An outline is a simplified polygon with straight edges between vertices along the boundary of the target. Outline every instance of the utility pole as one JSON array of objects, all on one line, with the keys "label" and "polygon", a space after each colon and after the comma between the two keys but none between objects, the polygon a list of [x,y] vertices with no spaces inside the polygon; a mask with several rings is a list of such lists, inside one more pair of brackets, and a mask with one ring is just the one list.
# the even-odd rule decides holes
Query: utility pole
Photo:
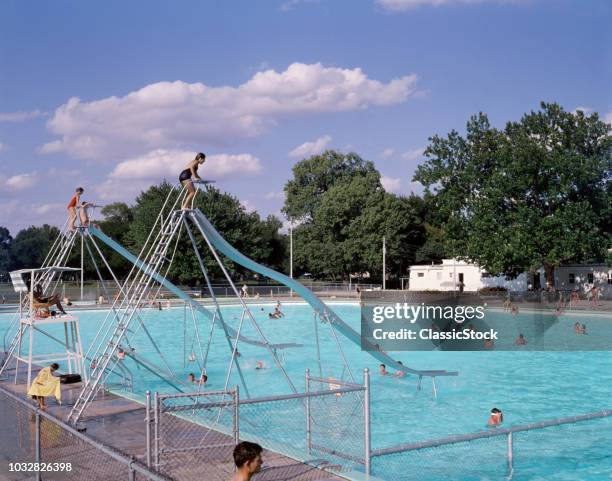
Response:
[{"label": "utility pole", "polygon": [[383,244],[382,248],[383,260],[383,266],[382,264],[383,272],[383,290],[386,290],[386,239],[384,235],[383,238]]},{"label": "utility pole", "polygon": [[454,297],[458,296],[457,295],[456,289],[457,287],[456,268],[456,259],[457,258],[453,257],[453,289]]},{"label": "utility pole", "polygon": [[[289,232],[290,234],[290,278],[293,279],[293,223],[291,219],[290,220]],[[290,297],[293,297],[293,291],[291,288],[290,293]]]},{"label": "utility pole", "polygon": [[80,249],[81,261],[80,292],[80,300],[83,301],[83,294],[84,272],[84,253],[83,249],[84,245],[84,238],[82,230],[80,233],[81,235],[81,244]]}]

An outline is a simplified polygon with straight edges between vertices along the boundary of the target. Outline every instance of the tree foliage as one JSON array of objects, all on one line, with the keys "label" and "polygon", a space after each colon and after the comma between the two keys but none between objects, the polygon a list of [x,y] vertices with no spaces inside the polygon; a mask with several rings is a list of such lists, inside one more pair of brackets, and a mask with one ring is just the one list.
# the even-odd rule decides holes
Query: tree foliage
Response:
[{"label": "tree foliage", "polygon": [[10,270],[11,266],[11,262],[10,251],[12,240],[8,229],[4,227],[0,227],[0,279]]},{"label": "tree foliage", "polygon": [[380,181],[380,175],[371,162],[363,160],[356,153],[344,154],[333,151],[326,152],[301,161],[293,168],[294,178],[287,183],[285,190],[287,194],[284,211],[293,218],[300,219],[301,223],[294,231],[294,259],[298,272],[309,272],[320,278],[348,278],[349,274],[360,273],[380,278],[382,271],[382,239],[386,236],[388,272],[399,274],[414,260],[414,252],[424,241],[424,233],[419,215],[421,199],[399,197],[384,191]]},{"label": "tree foliage", "polygon": [[367,178],[370,185],[375,184],[380,188],[380,175],[371,161],[366,161],[354,153],[343,154],[333,150],[328,150],[320,154],[298,162],[292,169],[293,177],[285,186],[286,199],[283,211],[289,218],[298,221],[304,221],[311,220],[326,194],[334,185],[349,182],[356,177]]},{"label": "tree foliage", "polygon": [[15,237],[10,244],[10,269],[12,270],[42,266],[45,257],[59,233],[59,229],[44,223],[43,227],[38,227],[32,226],[22,230]]},{"label": "tree foliage", "polygon": [[[274,269],[283,269],[285,243],[278,231],[281,226],[280,221],[272,215],[263,221],[256,212],[248,213],[236,198],[211,187],[205,192],[201,192],[195,197],[194,208],[200,209],[225,239],[237,249],[256,261]],[[138,196],[132,210],[133,219],[125,236],[125,242],[136,253],[145,242],[171,188],[170,184],[165,182],[157,186],[153,186]],[[182,283],[203,284],[203,277],[190,238],[183,227],[177,242],[173,241],[167,257],[173,256],[173,263],[167,277]],[[203,253],[204,264],[212,277],[222,277],[222,273],[209,251],[208,247],[196,227],[190,224],[199,252]],[[232,275],[242,276],[246,274],[244,270],[226,259],[225,264]],[[171,206],[166,206],[166,214],[170,211]]]},{"label": "tree foliage", "polygon": [[433,136],[425,153],[428,160],[417,169],[414,179],[425,185],[427,195],[434,195],[436,204],[444,221],[445,247],[452,255],[477,262],[491,272],[511,274],[544,266],[550,276],[554,267],[566,262],[589,262],[602,259],[611,244],[612,171],[610,126],[599,120],[597,114],[586,116],[580,111],[574,113],[566,112],[557,104],[542,103],[540,111],[527,113],[517,122],[508,122],[504,130],[493,128],[484,113],[469,118],[465,137],[454,130],[445,137]]}]

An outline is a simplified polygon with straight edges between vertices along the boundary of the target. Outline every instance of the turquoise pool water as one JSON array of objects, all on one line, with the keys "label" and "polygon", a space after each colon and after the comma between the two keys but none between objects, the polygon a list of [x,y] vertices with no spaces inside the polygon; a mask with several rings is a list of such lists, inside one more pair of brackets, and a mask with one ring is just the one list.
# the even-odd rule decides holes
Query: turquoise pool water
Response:
[{"label": "turquoise pool water", "polygon": [[[430,381],[423,379],[423,388],[419,393],[415,377],[396,378],[379,376],[377,361],[340,336],[343,349],[356,377],[361,381],[363,367],[371,370],[372,402],[372,444],[376,448],[484,430],[489,410],[494,406],[504,410],[504,426],[509,426],[609,409],[612,405],[612,353],[606,351],[576,352],[399,352],[394,356],[412,368],[458,370],[460,376],[437,379],[438,397],[433,398]],[[318,375],[312,310],[306,305],[288,304],[281,307],[287,317],[268,320],[271,305],[254,306],[253,311],[264,333],[272,343],[299,342],[303,347],[286,349],[283,354],[283,365],[300,391],[304,389],[304,372],[306,368]],[[175,308],[161,311],[144,309],[143,318],[149,331],[163,351],[168,362],[179,378],[186,379],[190,372],[199,373],[196,363],[187,361],[190,352],[199,352],[190,311]],[[574,470],[567,468],[556,479],[610,479],[599,475],[612,470],[609,448],[612,444],[611,422],[587,422],[583,428],[573,430],[574,446],[581,442],[576,459],[595,463],[593,470],[572,478]],[[288,393],[289,389],[266,351],[260,347],[239,343],[240,359],[252,397]],[[227,369],[228,347],[220,329],[215,329],[207,369],[210,389],[222,389]],[[318,323],[323,375],[347,379],[330,326]],[[612,339],[612,319],[601,316],[579,317],[560,316],[556,328],[570,333],[575,320],[587,324],[591,337]],[[175,391],[129,359],[125,363],[135,375],[135,392],[142,394],[145,390],[174,392]],[[89,345],[106,314],[98,311],[78,312],[84,346]],[[131,343],[141,355],[162,365],[150,342],[141,329]],[[359,330],[359,309],[357,305],[340,304],[331,306],[347,323]],[[557,472],[552,464],[542,462],[530,468],[530,477],[522,478],[520,472],[512,479],[550,479],[546,473]],[[224,316],[234,327],[238,327],[241,309],[237,307],[223,307]],[[204,349],[211,324],[195,315]],[[447,472],[439,479],[496,479],[476,472],[454,477]],[[252,339],[258,337],[255,330],[246,319],[241,332]],[[464,453],[454,453],[450,449],[448,463],[460,471],[460,464],[450,459],[458,454],[463,460],[472,459]],[[409,461],[415,466],[424,460],[406,457],[394,461],[400,466]],[[0,328],[7,326],[10,316],[1,315]],[[255,370],[257,360],[264,361],[265,369]],[[233,374],[229,385],[239,384],[239,378]],[[555,451],[549,463],[560,462]],[[49,343],[38,337],[39,348]],[[561,457],[566,461],[572,457],[567,452]],[[474,454],[476,443],[467,452]],[[608,447],[602,453],[602,443]],[[494,443],[506,442],[501,438]]]}]

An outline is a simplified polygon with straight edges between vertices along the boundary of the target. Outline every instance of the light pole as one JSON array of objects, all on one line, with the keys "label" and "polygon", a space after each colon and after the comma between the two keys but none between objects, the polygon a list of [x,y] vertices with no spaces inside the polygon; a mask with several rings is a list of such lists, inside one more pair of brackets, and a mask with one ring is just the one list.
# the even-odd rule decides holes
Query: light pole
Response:
[{"label": "light pole", "polygon": [[[293,223],[291,219],[289,219],[290,224],[289,228],[290,240],[290,278],[293,279]],[[290,297],[293,297],[293,291],[291,288],[290,293]]]},{"label": "light pole", "polygon": [[456,259],[457,258],[453,257],[453,289],[454,297],[458,296],[457,295],[456,290],[457,286],[456,271]]},{"label": "light pole", "polygon": [[81,244],[80,248],[81,262],[81,267],[80,288],[80,300],[83,301],[83,294],[84,272],[84,253],[83,249],[84,245],[84,237],[82,231],[81,234]]},{"label": "light pole", "polygon": [[383,244],[382,248],[383,262],[382,268],[383,272],[383,290],[386,290],[386,239],[384,235],[383,237]]},{"label": "light pole", "polygon": [[293,224],[291,220],[290,221],[289,231],[290,235],[290,278],[293,278]]}]

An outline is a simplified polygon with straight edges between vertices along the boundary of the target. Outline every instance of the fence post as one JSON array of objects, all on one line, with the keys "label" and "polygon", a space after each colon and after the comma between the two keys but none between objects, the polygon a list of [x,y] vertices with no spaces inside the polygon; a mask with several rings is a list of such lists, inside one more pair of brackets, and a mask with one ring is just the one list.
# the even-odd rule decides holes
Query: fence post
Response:
[{"label": "fence post", "polygon": [[371,474],[371,443],[370,420],[370,384],[369,369],[365,367],[364,372],[364,439],[365,443],[364,448],[364,454],[365,472],[367,475]]},{"label": "fence post", "polygon": [[128,463],[129,473],[129,481],[136,481],[136,472],[133,467],[133,464],[135,460],[135,456],[131,456],[131,459],[129,465]]},{"label": "fence post", "polygon": [[146,399],[145,403],[146,415],[145,419],[146,427],[146,459],[147,467],[150,468],[152,459],[151,452],[151,399],[150,390],[146,390]]},{"label": "fence post", "polygon": [[[40,464],[41,460],[41,423],[40,414],[38,409],[35,414],[35,463]],[[41,481],[41,472],[38,468],[35,473],[35,481]]]},{"label": "fence post", "polygon": [[233,398],[234,403],[233,410],[233,421],[234,441],[236,445],[239,443],[240,435],[239,410],[239,404],[240,400],[239,393],[239,387],[237,384],[234,389]]},{"label": "fence post", "polygon": [[508,467],[508,473],[509,477],[512,474],[513,470],[513,436],[512,432],[509,432],[507,438],[507,445]]},{"label": "fence post", "polygon": [[[312,450],[311,425],[311,411],[310,396],[307,396],[305,402],[306,416],[306,432],[307,450],[310,455]],[[307,395],[309,394],[310,390],[310,369],[306,367],[305,376],[305,390]]]},{"label": "fence post", "polygon": [[159,470],[159,440],[160,431],[159,427],[161,414],[160,411],[160,406],[159,393],[155,391],[154,396],[154,466],[156,470]]}]

